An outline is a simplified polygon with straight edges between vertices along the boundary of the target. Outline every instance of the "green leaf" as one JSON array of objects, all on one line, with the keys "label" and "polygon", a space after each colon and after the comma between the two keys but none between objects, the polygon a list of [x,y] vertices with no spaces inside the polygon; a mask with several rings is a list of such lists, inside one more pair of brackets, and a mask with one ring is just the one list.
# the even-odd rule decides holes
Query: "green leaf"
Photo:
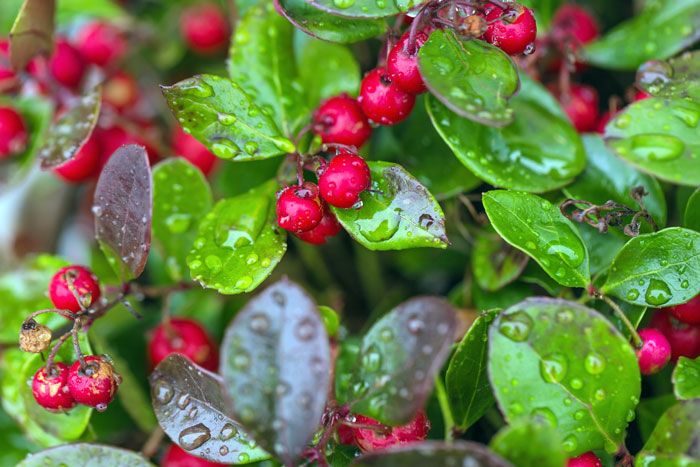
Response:
[{"label": "green leaf", "polygon": [[17,16],[10,32],[10,61],[14,70],[23,70],[33,57],[39,54],[45,54],[50,55],[53,50],[54,16],[56,5],[55,0],[25,0]]},{"label": "green leaf", "polygon": [[454,353],[447,368],[445,379],[445,386],[449,400],[451,410],[455,418],[456,425],[460,430],[465,430],[478,420],[494,402],[492,392],[487,373],[487,355],[488,351],[487,342],[489,326],[500,310],[490,310],[480,315],[474,322]]},{"label": "green leaf", "polygon": [[238,161],[255,160],[268,158],[296,151],[294,144],[281,133],[275,121],[271,110],[262,108],[254,102],[253,98],[238,84],[226,78],[210,75],[198,75],[167,87],[162,87],[162,91],[179,123],[218,157]]},{"label": "green leaf", "polygon": [[237,26],[229,53],[228,69],[231,79],[243,89],[263,112],[274,120],[282,135],[292,138],[304,123],[308,113],[301,88],[298,82],[298,75],[293,57],[293,26],[286,19],[275,12],[273,2],[268,1],[250,8]]},{"label": "green leaf", "polygon": [[579,136],[572,126],[554,98],[545,88],[523,75],[521,92],[509,102],[515,111],[515,121],[503,129],[493,128],[475,123],[460,117],[448,109],[432,96],[427,96],[427,107],[434,126],[459,160],[478,177],[495,186],[532,192],[545,192],[568,185],[585,167],[585,152]]},{"label": "green leaf", "polygon": [[639,429],[642,439],[645,440],[649,438],[660,418],[670,407],[674,405],[677,401],[673,394],[667,394],[657,397],[642,399],[636,409],[637,416],[636,423]]},{"label": "green leaf", "polygon": [[283,15],[295,26],[302,31],[314,37],[331,42],[346,43],[359,42],[383,34],[387,29],[387,22],[380,19],[354,19],[333,15],[316,8],[304,0],[276,0],[275,2],[279,7],[279,12]]},{"label": "green leaf", "polygon": [[700,292],[700,242],[698,233],[683,228],[668,228],[657,233],[641,235],[630,240],[620,251],[613,261],[607,280],[601,289],[602,293],[614,295],[630,303],[650,307],[669,306],[685,303]]},{"label": "green leaf", "polygon": [[30,454],[25,460],[19,463],[17,467],[43,467],[54,464],[69,467],[86,467],[107,466],[128,465],[132,467],[154,467],[154,465],[138,453],[124,449],[111,446],[87,443],[78,443],[76,444],[68,444],[47,449],[34,454]]},{"label": "green leaf", "polygon": [[199,231],[193,247],[186,259],[193,279],[198,281],[205,287],[217,289],[221,294],[235,294],[253,291],[269,275],[279,262],[286,251],[286,231],[277,226],[275,208],[275,193],[278,187],[274,179],[239,196],[219,201],[200,223]]},{"label": "green leaf", "polygon": [[[526,283],[520,282],[511,283],[503,288],[496,292],[483,291],[474,280],[471,291],[473,304],[475,308],[480,311],[494,309],[504,309],[533,295],[532,287]],[[543,271],[542,275],[549,279]]]},{"label": "green leaf", "polygon": [[424,247],[446,248],[449,243],[446,235],[444,215],[440,206],[429,191],[417,180],[399,165],[380,161],[368,161],[372,179],[372,189],[382,193],[364,191],[361,195],[362,207],[358,209],[342,209],[331,207],[341,224],[355,240],[370,250],[391,250]]},{"label": "green leaf", "polygon": [[681,356],[673,372],[674,393],[677,399],[681,400],[690,399],[700,399],[700,358],[692,359]]},{"label": "green leaf", "polygon": [[[626,338],[631,339],[631,333],[629,329],[619,316],[618,313],[603,300],[596,300],[590,306],[602,313]],[[628,319],[635,329],[638,329],[647,311],[647,307],[627,303],[615,297],[610,297],[613,300]],[[609,270],[604,270],[596,276],[593,282],[594,288],[599,289],[606,281]]]},{"label": "green leaf", "polygon": [[[352,53],[346,46],[315,40],[308,40],[301,52],[299,61],[300,79],[306,93],[306,101],[309,108],[316,108],[322,100],[344,93],[354,96],[358,93],[361,81],[360,66]],[[322,68],[317,65],[323,63]]]},{"label": "green leaf", "polygon": [[420,70],[427,86],[434,96],[453,112],[476,122],[494,126],[504,126],[513,122],[514,112],[508,105],[508,99],[517,92],[519,85],[518,73],[514,64],[510,57],[498,48],[480,40],[460,41],[454,33],[436,30],[419,51],[418,56]]},{"label": "green leaf", "polygon": [[212,207],[212,195],[208,184],[202,173],[182,158],[170,158],[156,165],[153,172],[153,193],[154,205],[152,229],[155,245],[160,248],[170,277],[175,281],[181,281],[185,276],[187,269],[186,257],[188,250],[192,247],[200,221]]},{"label": "green leaf", "polygon": [[336,398],[341,404],[349,402],[346,398],[347,392],[357,359],[362,344],[361,337],[351,336],[340,341],[339,346],[338,354],[335,365],[335,373],[334,390]]},{"label": "green leaf", "polygon": [[605,128],[605,141],[616,154],[628,163],[642,171],[675,184],[696,186],[700,184],[700,133],[697,128],[700,117],[700,103],[679,99],[648,98],[631,104],[613,118]]},{"label": "green leaf", "polygon": [[607,33],[599,40],[585,47],[585,57],[588,63],[601,67],[619,70],[633,70],[647,60],[657,59],[662,60],[674,55],[700,39],[700,28],[696,27],[700,19],[700,0],[658,0],[646,2],[644,10],[639,14],[620,24]]},{"label": "green leaf", "polygon": [[379,18],[396,15],[409,9],[425,2],[427,0],[305,0],[320,10],[342,17],[361,18]]},{"label": "green leaf", "polygon": [[0,410],[0,442],[4,448],[0,452],[0,465],[17,465],[25,456],[31,452],[37,451],[41,449],[38,445],[26,439],[19,427],[4,411]]},{"label": "green leaf", "polygon": [[700,187],[692,194],[688,201],[686,205],[683,225],[688,228],[696,231],[700,232]]},{"label": "green leaf", "polygon": [[492,450],[519,467],[561,467],[565,465],[568,457],[563,449],[559,435],[550,424],[539,420],[522,419],[502,429],[494,436],[489,444]]},{"label": "green leaf", "polygon": [[530,298],[502,312],[491,326],[489,337],[489,377],[500,409],[509,423],[525,418],[539,418],[553,426],[559,434],[568,456],[572,457],[587,451],[604,448],[610,452],[617,451],[622,445],[627,424],[634,416],[634,408],[639,400],[641,385],[638,363],[632,346],[597,312],[570,301],[545,298]]},{"label": "green leaf", "polygon": [[696,101],[700,100],[700,51],[690,51],[664,62],[658,61],[651,61],[643,64],[637,71],[636,84],[649,94],[659,97],[676,98],[683,98]]},{"label": "green leaf", "polygon": [[490,467],[511,467],[510,463],[481,444],[459,440],[449,443],[445,443],[430,440],[420,443],[416,443],[386,450],[375,451],[358,458],[350,465],[356,467],[395,467],[418,466],[467,466]]},{"label": "green leaf", "polygon": [[117,22],[126,14],[119,4],[110,0],[59,0],[57,7],[56,18],[56,22],[60,25],[64,25],[68,24],[78,16],[89,16],[95,18],[102,18],[111,21]]},{"label": "green leaf", "polygon": [[650,437],[635,459],[637,465],[660,467],[673,466],[700,466],[700,448],[698,444],[698,426],[700,422],[700,400],[694,400],[682,401],[669,408],[660,419]]},{"label": "green leaf", "polygon": [[590,281],[588,251],[577,229],[560,211],[548,201],[538,196],[526,193],[497,190],[482,194],[482,201],[487,214],[495,230],[509,243],[532,257],[552,279],[565,286],[572,287],[585,287]]},{"label": "green leaf", "polygon": [[558,296],[562,293],[563,287],[557,282],[552,279],[542,268],[537,262],[529,261],[525,269],[519,278],[519,281],[529,284],[533,284],[538,286],[545,290],[550,296]]},{"label": "green leaf", "polygon": [[517,279],[527,265],[529,257],[519,250],[514,248],[507,243],[497,234],[491,230],[482,232],[477,236],[472,255],[472,266],[473,276],[481,288],[490,291],[496,291]]},{"label": "green leaf", "polygon": [[625,245],[627,237],[623,234],[612,227],[606,234],[599,233],[598,229],[584,223],[575,223],[589,252],[590,260],[590,269],[591,275],[595,275],[609,267],[619,250]]}]

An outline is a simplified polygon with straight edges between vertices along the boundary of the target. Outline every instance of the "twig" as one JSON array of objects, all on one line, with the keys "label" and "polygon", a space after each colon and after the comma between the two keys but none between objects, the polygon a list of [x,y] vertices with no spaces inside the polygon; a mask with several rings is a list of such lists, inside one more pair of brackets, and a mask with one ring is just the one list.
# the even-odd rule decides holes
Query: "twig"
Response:
[{"label": "twig", "polygon": [[154,457],[158,450],[164,438],[164,433],[160,426],[156,426],[156,427],[151,433],[144,444],[141,450],[141,454],[146,458],[150,458]]}]

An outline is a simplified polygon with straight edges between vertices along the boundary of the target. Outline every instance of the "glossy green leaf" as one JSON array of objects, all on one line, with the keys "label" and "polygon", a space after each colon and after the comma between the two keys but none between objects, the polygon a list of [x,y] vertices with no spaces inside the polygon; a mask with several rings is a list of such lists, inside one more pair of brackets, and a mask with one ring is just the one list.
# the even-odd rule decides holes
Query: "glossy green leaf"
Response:
[{"label": "glossy green leaf", "polygon": [[700,30],[697,26],[700,19],[700,0],[660,0],[646,2],[646,6],[641,13],[618,25],[607,33],[599,40],[585,47],[585,56],[587,61],[596,66],[620,70],[632,70],[647,60],[662,60],[674,55],[700,39]]},{"label": "glossy green leaf", "polygon": [[641,435],[644,440],[648,439],[662,415],[672,406],[678,402],[673,394],[664,394],[664,395],[651,398],[646,398],[641,400],[636,409],[637,418],[636,423],[639,429]]},{"label": "glossy green leaf", "polygon": [[429,191],[417,180],[399,165],[380,161],[368,161],[372,179],[372,189],[382,192],[378,193],[366,191],[361,194],[362,207],[358,209],[346,209],[332,208],[340,223],[354,239],[370,250],[391,250],[424,247],[446,248],[449,243],[445,230],[445,218],[440,206]]},{"label": "glossy green leaf", "polygon": [[161,88],[175,116],[182,126],[220,158],[239,161],[263,159],[293,152],[295,148],[293,143],[285,137],[275,122],[271,109],[262,109],[240,85],[226,78],[210,75],[199,75],[179,82],[172,86]]},{"label": "glossy green leaf", "polygon": [[585,223],[576,223],[576,225],[589,253],[590,261],[590,269],[591,275],[595,275],[609,267],[618,252],[625,244],[628,238],[622,233],[617,231],[617,228],[611,228],[606,234],[602,234],[595,228]]},{"label": "glossy green leaf", "polygon": [[0,465],[16,465],[30,453],[41,449],[38,445],[28,440],[23,434],[20,428],[4,411],[0,410],[0,443],[4,447],[0,454]]},{"label": "glossy green leaf", "polygon": [[34,454],[30,454],[25,460],[19,463],[17,467],[44,467],[50,465],[59,465],[67,467],[112,466],[127,465],[133,467],[154,467],[154,465],[138,453],[124,449],[111,446],[87,443],[79,443],[77,444],[68,444],[44,450]]},{"label": "glossy green leaf", "polygon": [[153,176],[154,183],[153,188],[154,209],[152,226],[154,242],[163,255],[168,273],[174,281],[180,281],[185,277],[187,269],[186,256],[193,244],[200,221],[212,207],[212,197],[208,183],[201,172],[181,157],[164,160],[154,167]]},{"label": "glossy green leaf", "polygon": [[654,430],[639,454],[635,457],[636,465],[656,467],[687,466],[700,466],[700,446],[698,442],[698,427],[700,423],[700,400],[696,400],[681,401],[667,410],[657,424]]},{"label": "glossy green leaf", "polygon": [[700,51],[690,51],[664,62],[660,61],[652,61],[645,63],[637,70],[636,84],[649,94],[659,97],[690,99],[696,101],[700,100]]},{"label": "glossy green leaf", "polygon": [[467,466],[490,467],[511,467],[510,463],[480,444],[459,440],[448,444],[437,441],[428,441],[363,455],[350,464],[355,467],[395,467],[418,466]]},{"label": "glossy green leaf", "polygon": [[348,388],[350,383],[362,342],[361,337],[351,336],[340,341],[338,347],[338,354],[335,365],[335,375],[334,388],[336,399],[341,403],[349,402],[346,397]]},{"label": "glossy green leaf", "polygon": [[690,399],[700,399],[700,358],[692,359],[680,356],[673,372],[674,393],[677,399],[681,400]]},{"label": "glossy green leaf", "polygon": [[23,70],[33,57],[39,54],[50,54],[53,50],[54,17],[56,6],[55,0],[25,0],[17,16],[10,32],[10,61],[14,70]]},{"label": "glossy green leaf", "polygon": [[700,120],[700,103],[681,99],[648,98],[631,104],[613,118],[605,128],[605,140],[609,147],[620,157],[633,166],[656,177],[676,184],[696,186],[700,185],[700,132],[697,127]]},{"label": "glossy green leaf", "polygon": [[492,450],[519,467],[563,467],[566,463],[568,457],[563,449],[560,436],[549,423],[540,419],[531,420],[522,419],[502,429],[494,436],[489,444]]},{"label": "glossy green leaf", "polygon": [[411,299],[399,305],[376,322],[364,336],[352,375],[346,387],[346,391],[352,412],[361,414],[391,425],[407,424],[424,405],[433,388],[435,378],[445,362],[452,343],[451,334],[457,323],[456,311],[449,303],[440,298],[423,296]]},{"label": "glossy green leaf", "polygon": [[519,278],[519,281],[529,284],[532,284],[542,288],[551,296],[559,296],[562,292],[563,286],[551,278],[543,269],[539,264],[533,261],[529,261],[525,269]]},{"label": "glossy green leaf", "polygon": [[538,418],[551,425],[559,434],[568,456],[572,457],[587,451],[604,448],[609,451],[617,451],[623,443],[626,425],[634,416],[634,408],[639,400],[641,385],[638,363],[632,346],[608,321],[595,311],[569,301],[545,298],[530,298],[502,312],[490,328],[488,371],[497,402],[508,423],[527,418]]},{"label": "glossy green leaf", "polygon": [[576,227],[564,217],[556,206],[552,206],[550,202],[538,196],[526,193],[498,190],[484,193],[481,200],[495,230],[510,244],[531,256],[551,278],[563,285],[571,287],[585,287],[590,281],[588,251]]},{"label": "glossy green leaf", "polygon": [[683,225],[688,228],[696,231],[700,232],[700,188],[694,192],[689,199],[686,205]]},{"label": "glossy green leaf", "polygon": [[[354,96],[358,94],[361,81],[360,67],[350,49],[345,46],[317,40],[309,40],[301,51],[299,60],[300,80],[305,90],[308,107],[314,109],[324,99],[344,93]],[[324,63],[322,67],[317,66],[320,62]]]},{"label": "glossy green leaf", "polygon": [[194,246],[186,258],[192,277],[206,287],[215,289],[224,294],[236,294],[252,291],[268,276],[280,261],[286,250],[286,231],[278,227],[275,209],[275,192],[279,187],[276,181],[272,180],[239,196],[219,201],[200,223],[199,230]]},{"label": "glossy green leaf", "polygon": [[545,88],[523,75],[521,92],[509,102],[515,111],[515,121],[504,129],[499,129],[477,124],[461,117],[451,111],[432,96],[427,97],[427,106],[433,124],[458,159],[478,177],[494,186],[533,192],[545,192],[568,185],[585,167],[585,153],[579,135],[573,128],[554,98]]},{"label": "glossy green leaf", "polygon": [[513,122],[514,112],[508,105],[508,99],[518,91],[519,80],[516,68],[510,57],[498,48],[480,40],[460,41],[455,33],[436,29],[431,35],[429,39],[421,48],[418,54],[420,70],[426,84],[434,96],[453,112],[476,122],[494,126],[504,126]]},{"label": "glossy green leaf", "polygon": [[[479,311],[494,309],[504,309],[533,295],[533,289],[529,284],[521,282],[514,282],[495,292],[489,292],[480,288],[476,282],[473,282],[471,290],[473,306]],[[542,274],[549,279],[544,272]]]},{"label": "glossy green leaf", "polygon": [[620,251],[613,262],[607,280],[601,289],[602,293],[614,295],[629,303],[652,307],[669,306],[684,303],[700,293],[700,242],[698,233],[683,228],[668,228],[657,233],[641,235],[630,240]]},{"label": "glossy green leaf", "polygon": [[275,0],[279,11],[297,28],[314,37],[331,42],[346,43],[359,42],[383,34],[387,28],[387,22],[380,19],[359,19],[349,18],[333,15],[316,8],[305,0]]},{"label": "glossy green leaf", "polygon": [[[595,300],[589,305],[603,314],[626,338],[631,339],[631,334],[627,324],[622,321],[617,312],[610,307],[604,300]],[[628,303],[615,297],[610,297],[624,314],[635,329],[638,329],[647,311],[647,307]],[[606,281],[609,270],[607,269],[598,273],[593,282],[594,288],[599,289]]]},{"label": "glossy green leaf", "polygon": [[529,256],[505,242],[500,236],[492,231],[484,231],[477,236],[472,255],[472,269],[475,279],[481,288],[490,291],[496,291],[517,279],[527,265]]},{"label": "glossy green leaf", "polygon": [[454,416],[456,425],[460,430],[465,430],[478,420],[494,402],[491,388],[487,373],[487,355],[488,351],[487,342],[489,326],[500,310],[492,310],[483,313],[476,319],[454,353],[447,368],[445,379],[445,386],[449,400],[450,408]]},{"label": "glossy green leaf", "polygon": [[321,10],[338,16],[360,18],[378,18],[395,15],[411,8],[425,2],[427,0],[305,0],[315,7]]}]

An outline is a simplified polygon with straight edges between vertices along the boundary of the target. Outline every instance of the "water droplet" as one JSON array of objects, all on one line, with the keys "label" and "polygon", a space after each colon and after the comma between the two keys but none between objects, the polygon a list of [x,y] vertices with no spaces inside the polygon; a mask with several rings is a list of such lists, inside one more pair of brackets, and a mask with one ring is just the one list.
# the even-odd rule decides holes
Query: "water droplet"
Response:
[{"label": "water droplet", "polygon": [[180,83],[179,88],[180,92],[185,96],[190,96],[202,98],[206,98],[212,96],[214,93],[212,86],[198,79],[194,78],[191,78]]},{"label": "water droplet", "polygon": [[591,374],[598,374],[602,372],[605,368],[605,361],[604,357],[599,354],[595,353],[590,353],[585,357],[584,366],[587,372]]},{"label": "water droplet", "polygon": [[247,453],[243,452],[241,452],[238,456],[238,461],[243,464],[246,463],[248,463],[250,459],[250,457]]},{"label": "water droplet", "polygon": [[546,407],[540,407],[534,409],[531,413],[532,418],[539,418],[547,422],[554,428],[558,427],[558,421],[555,415],[552,410]]},{"label": "water droplet", "polygon": [[502,316],[499,331],[511,340],[519,342],[526,340],[533,325],[533,320],[527,313],[521,310],[519,310],[512,313]]},{"label": "water droplet", "polygon": [[388,327],[385,327],[380,330],[379,335],[379,339],[384,342],[389,342],[393,339],[394,335],[392,330]]},{"label": "water droplet", "polygon": [[234,437],[238,432],[238,431],[234,425],[230,423],[226,423],[223,427],[220,432],[219,439],[223,441],[226,441]]},{"label": "water droplet", "polygon": [[400,221],[399,214],[390,212],[379,215],[375,215],[373,218],[365,220],[358,220],[357,222],[361,235],[371,242],[380,242],[385,241],[393,237],[399,229]]},{"label": "water droplet", "polygon": [[197,448],[201,446],[211,438],[210,431],[204,424],[200,423],[193,426],[182,430],[179,436],[179,445],[184,449],[189,451]]},{"label": "water droplet", "polygon": [[606,393],[604,389],[600,388],[595,391],[594,396],[596,400],[601,401],[605,399],[606,395]]},{"label": "water droplet", "polygon": [[249,323],[250,330],[258,334],[264,334],[269,329],[270,325],[270,320],[268,316],[264,313],[256,313],[251,316]]},{"label": "water droplet", "polygon": [[179,234],[185,232],[189,228],[192,218],[190,214],[179,213],[175,213],[165,218],[165,223],[169,231],[174,234]]},{"label": "water droplet", "polygon": [[378,371],[381,367],[382,358],[378,348],[375,344],[371,344],[362,356],[362,365],[365,370],[370,373]]},{"label": "water droplet", "polygon": [[243,350],[239,350],[233,358],[233,365],[236,369],[241,370],[246,370],[250,367],[251,363],[251,359],[249,354]]},{"label": "water droplet", "polygon": [[575,451],[578,446],[578,441],[575,435],[570,435],[563,439],[562,445],[565,451],[567,452],[571,452]]},{"label": "water droplet", "polygon": [[628,147],[639,158],[650,161],[666,161],[673,160],[681,156],[685,149],[685,144],[679,139],[671,135],[661,134],[638,134],[614,143],[615,149],[619,147]]},{"label": "water droplet", "polygon": [[584,410],[576,410],[578,411],[574,412],[573,417],[574,419],[579,421],[583,419],[585,417],[586,413],[586,411]]},{"label": "water droplet", "polygon": [[310,318],[306,317],[301,320],[297,325],[295,329],[295,333],[296,337],[303,341],[307,341],[315,337],[316,333],[316,326],[314,322]]},{"label": "water droplet", "polygon": [[566,309],[567,310],[562,310],[556,313],[556,320],[561,324],[566,324],[572,322],[574,318],[574,314],[573,311]]},{"label": "water droplet", "polygon": [[258,150],[259,148],[258,144],[254,141],[248,141],[244,146],[245,151],[250,155],[254,155]]},{"label": "water droplet", "polygon": [[236,282],[234,286],[235,288],[240,290],[244,290],[248,288],[252,285],[253,281],[252,277],[248,276],[241,276]]},{"label": "water droplet", "polygon": [[632,301],[636,300],[639,296],[639,291],[636,289],[630,289],[627,294],[627,299]]},{"label": "water droplet", "polygon": [[213,153],[217,156],[223,159],[232,159],[241,153],[240,147],[232,141],[225,139],[220,139],[213,143],[211,147]]},{"label": "water droplet", "polygon": [[409,318],[407,324],[408,329],[410,333],[416,335],[423,331],[425,324],[419,317],[415,315],[410,317]]},{"label": "water droplet", "polygon": [[185,409],[190,402],[190,395],[188,394],[184,394],[182,395],[181,395],[177,402],[177,406],[181,409]]},{"label": "water droplet", "polygon": [[161,405],[167,404],[172,399],[174,395],[174,391],[171,385],[163,379],[158,379],[152,388],[153,396],[157,402]]},{"label": "water droplet", "polygon": [[572,388],[577,390],[582,388],[583,387],[583,383],[581,379],[577,378],[573,378],[570,383]]},{"label": "water droplet", "polygon": [[222,261],[218,256],[212,255],[208,255],[205,259],[205,265],[209,268],[212,275],[218,274],[222,269],[223,265]]},{"label": "water droplet", "polygon": [[221,456],[225,456],[228,455],[229,451],[229,448],[226,446],[224,445],[219,448],[219,453]]},{"label": "water droplet", "polygon": [[665,304],[673,297],[668,286],[665,282],[655,278],[650,280],[649,288],[648,286],[645,296],[646,301],[653,306],[659,306]]},{"label": "water droplet", "polygon": [[565,355],[561,353],[552,353],[543,358],[540,363],[540,370],[542,378],[549,383],[561,382],[567,373],[568,366],[568,362]]},{"label": "water droplet", "polygon": [[257,263],[259,258],[257,254],[253,253],[252,252],[246,259],[246,264],[251,265],[253,265]]},{"label": "water droplet", "polygon": [[524,408],[521,402],[515,401],[510,404],[509,408],[512,413],[516,415],[517,415],[523,412]]}]

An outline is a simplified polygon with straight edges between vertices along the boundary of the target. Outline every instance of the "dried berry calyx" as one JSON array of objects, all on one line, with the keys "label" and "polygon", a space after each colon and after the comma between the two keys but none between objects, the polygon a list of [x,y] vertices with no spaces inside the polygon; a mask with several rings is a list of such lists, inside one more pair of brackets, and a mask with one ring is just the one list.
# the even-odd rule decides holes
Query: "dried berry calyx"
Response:
[{"label": "dried berry calyx", "polygon": [[20,332],[19,341],[20,349],[26,352],[33,353],[40,353],[49,349],[52,338],[52,330],[46,326],[36,322],[35,320],[31,319],[22,324]]}]

